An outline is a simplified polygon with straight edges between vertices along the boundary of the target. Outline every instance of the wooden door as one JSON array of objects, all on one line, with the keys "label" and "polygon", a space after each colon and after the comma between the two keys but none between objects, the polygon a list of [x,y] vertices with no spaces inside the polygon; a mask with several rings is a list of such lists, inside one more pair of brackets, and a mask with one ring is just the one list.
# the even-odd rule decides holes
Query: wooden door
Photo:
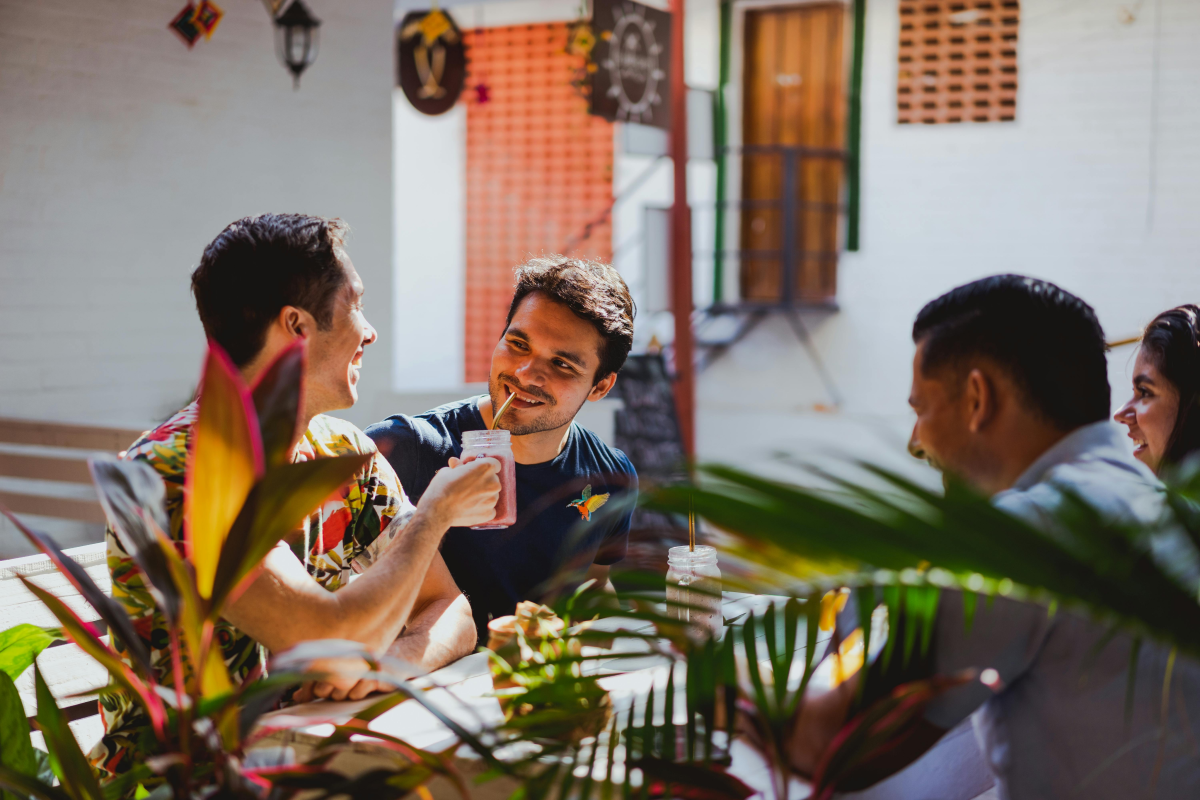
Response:
[{"label": "wooden door", "polygon": [[[838,152],[844,148],[846,106],[843,88],[843,26],[847,8],[841,3],[815,3],[798,6],[745,11],[745,38],[742,181],[743,209],[741,219],[741,288],[743,300],[756,302],[819,301],[835,296],[839,209],[844,164],[833,152],[822,155],[787,150],[787,146]],[[789,189],[795,198],[794,212],[788,220],[782,202]],[[786,279],[784,265],[789,259],[793,265],[792,280]],[[787,283],[792,283],[791,298],[785,298]]]}]

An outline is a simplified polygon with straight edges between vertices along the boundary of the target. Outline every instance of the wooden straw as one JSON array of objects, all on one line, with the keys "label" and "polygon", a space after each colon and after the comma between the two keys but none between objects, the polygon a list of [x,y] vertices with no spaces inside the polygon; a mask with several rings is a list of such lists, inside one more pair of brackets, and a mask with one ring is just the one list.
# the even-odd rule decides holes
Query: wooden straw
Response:
[{"label": "wooden straw", "polygon": [[694,552],[695,548],[695,518],[693,506],[693,500],[691,495],[689,495],[689,552]]},{"label": "wooden straw", "polygon": [[511,393],[508,398],[494,415],[490,430],[495,430],[498,423],[501,417],[507,410],[515,398],[516,397],[515,393]]}]

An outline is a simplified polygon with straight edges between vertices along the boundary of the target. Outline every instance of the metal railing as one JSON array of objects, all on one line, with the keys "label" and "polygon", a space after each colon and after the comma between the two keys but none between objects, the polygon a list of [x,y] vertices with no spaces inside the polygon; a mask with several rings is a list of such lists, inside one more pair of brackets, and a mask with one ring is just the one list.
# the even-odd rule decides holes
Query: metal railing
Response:
[{"label": "metal railing", "polygon": [[[716,302],[715,308],[752,308],[791,307],[797,304],[797,288],[800,284],[798,270],[807,264],[837,261],[841,244],[840,225],[835,225],[833,237],[818,237],[805,228],[806,211],[833,214],[840,218],[848,209],[841,197],[841,180],[839,180],[837,202],[803,197],[800,183],[802,171],[807,163],[837,161],[843,165],[842,180],[848,157],[847,151],[840,149],[771,144],[727,146],[719,154],[721,158],[737,157],[742,159],[740,172],[744,178],[747,157],[780,159],[781,179],[780,196],[772,198],[744,198],[717,202],[716,227],[724,233],[725,210],[777,209],[781,216],[779,247],[775,249],[719,248],[713,252],[716,276],[723,276],[725,261],[731,257],[740,265],[747,259],[778,261],[780,271],[780,294],[776,302],[742,301],[735,303]],[[799,305],[829,305],[833,299],[831,291],[828,297],[811,299]],[[819,239],[828,239],[831,246],[822,248]],[[815,240],[819,249],[810,249]]]}]

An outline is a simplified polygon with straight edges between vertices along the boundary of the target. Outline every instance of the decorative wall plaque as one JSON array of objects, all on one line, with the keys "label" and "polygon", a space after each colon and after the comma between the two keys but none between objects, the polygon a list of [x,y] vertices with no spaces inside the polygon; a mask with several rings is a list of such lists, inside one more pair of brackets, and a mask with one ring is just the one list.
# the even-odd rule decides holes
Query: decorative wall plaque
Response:
[{"label": "decorative wall plaque", "polygon": [[195,24],[196,7],[194,3],[189,2],[169,23],[168,28],[176,34],[190,49],[201,36],[203,31]]},{"label": "decorative wall plaque", "polygon": [[670,61],[671,15],[667,12],[628,0],[593,0],[593,26],[597,39],[592,56],[597,68],[592,74],[590,112],[610,120],[636,122],[666,129],[670,127]]},{"label": "decorative wall plaque", "polygon": [[413,107],[427,115],[442,114],[454,106],[463,88],[466,71],[465,50],[461,33],[449,14],[440,10],[411,12],[404,17],[397,29],[398,82]]}]

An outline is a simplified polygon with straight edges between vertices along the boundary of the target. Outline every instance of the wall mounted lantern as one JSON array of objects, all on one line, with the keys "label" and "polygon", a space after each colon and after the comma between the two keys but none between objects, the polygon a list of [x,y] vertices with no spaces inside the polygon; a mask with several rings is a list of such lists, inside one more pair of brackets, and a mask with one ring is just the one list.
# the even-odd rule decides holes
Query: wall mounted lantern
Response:
[{"label": "wall mounted lantern", "polygon": [[275,19],[277,57],[293,75],[295,90],[299,87],[300,76],[315,60],[318,52],[320,20],[314,17],[302,0],[294,0],[283,13]]}]

